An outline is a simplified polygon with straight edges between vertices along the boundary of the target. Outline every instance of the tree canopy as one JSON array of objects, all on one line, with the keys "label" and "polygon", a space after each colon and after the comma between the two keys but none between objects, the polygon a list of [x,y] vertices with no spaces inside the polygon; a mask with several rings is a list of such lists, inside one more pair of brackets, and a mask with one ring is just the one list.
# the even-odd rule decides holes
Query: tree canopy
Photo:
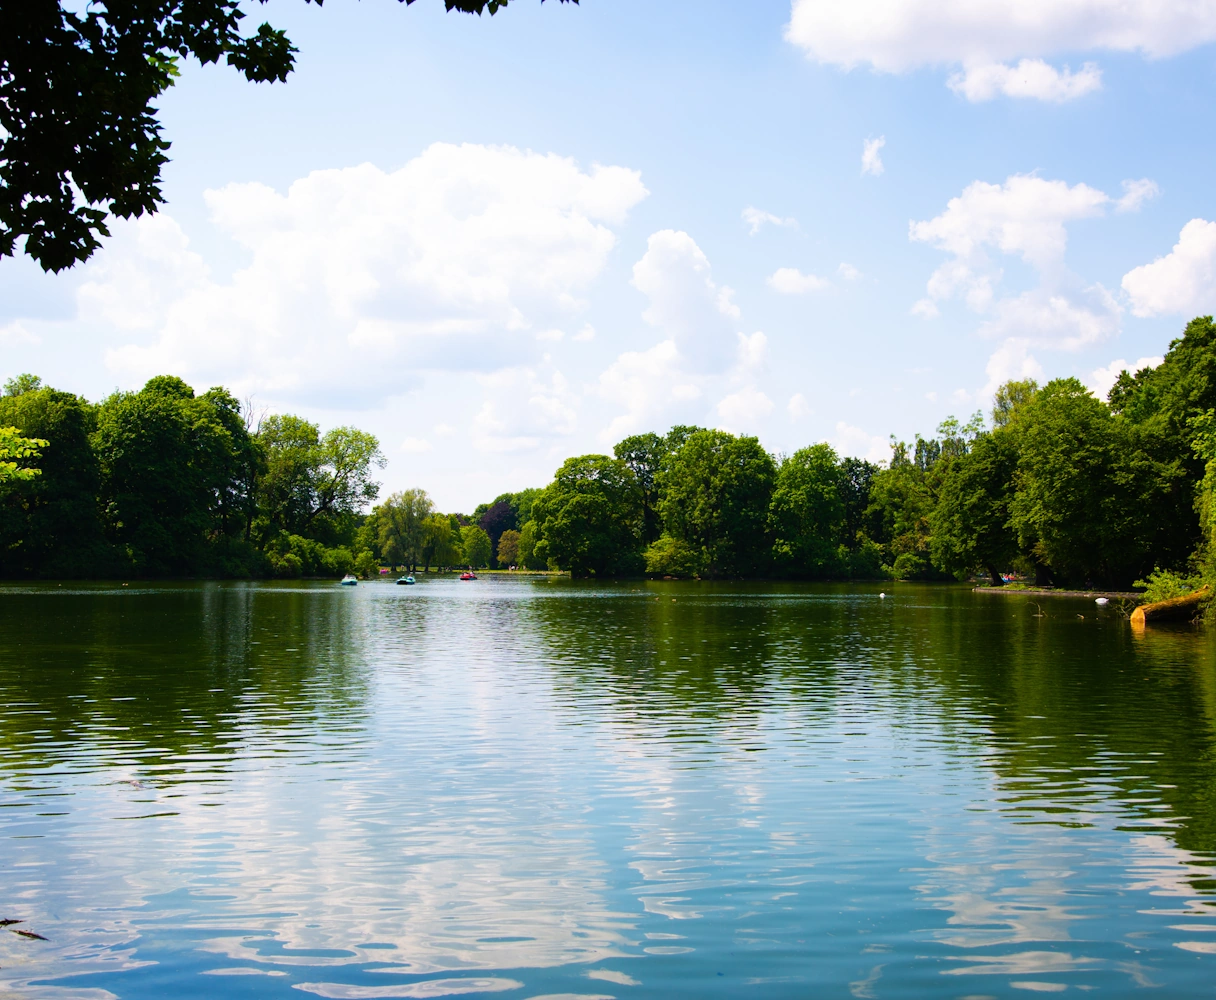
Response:
[{"label": "tree canopy", "polygon": [[[19,0],[0,4],[0,257],[13,255],[18,244],[47,271],[58,271],[89,258],[108,234],[107,217],[128,218],[155,211],[162,202],[161,173],[169,148],[154,103],[178,78],[180,61],[192,57],[204,64],[224,61],[252,82],[284,82],[293,69],[296,50],[284,32],[265,23],[246,33],[241,0],[95,0],[87,5],[60,0]],[[443,0],[448,11],[495,14],[508,0]]]},{"label": "tree canopy", "polygon": [[602,455],[587,455],[568,459],[556,473],[554,481],[535,500],[532,510],[541,540],[535,546],[535,555],[543,560],[552,560],[576,576],[624,574],[640,570],[642,562],[640,554],[642,503],[636,476],[624,461]]},{"label": "tree canopy", "polygon": [[719,430],[695,430],[675,450],[660,476],[664,495],[659,507],[666,532],[699,552],[705,572],[711,575],[751,575],[765,567],[768,544],[767,518],[776,476],[775,463],[755,437],[738,437]]},{"label": "tree canopy", "polygon": [[1121,375],[1104,401],[1075,379],[1009,381],[996,392],[989,428],[981,416],[943,420],[932,436],[892,442],[889,460],[876,464],[839,455],[825,442],[782,456],[769,455],[756,438],[687,426],[625,438],[610,455],[581,455],[565,461],[545,488],[500,494],[467,514],[437,512],[423,489],[399,490],[369,512],[380,488],[372,476],[384,463],[375,437],[350,426],[326,430],[290,413],[269,417],[254,429],[231,394],[219,386],[199,395],[181,379],[159,375],[137,392],[119,392],[95,404],[22,375],[6,382],[0,414],[0,575],[324,575],[352,571],[378,576],[380,566],[513,566],[591,576],[725,577],[963,579],[981,572],[995,585],[1011,575],[1060,584],[1126,589],[1138,579],[1216,582],[1216,325],[1204,316],[1189,323],[1158,367]]}]

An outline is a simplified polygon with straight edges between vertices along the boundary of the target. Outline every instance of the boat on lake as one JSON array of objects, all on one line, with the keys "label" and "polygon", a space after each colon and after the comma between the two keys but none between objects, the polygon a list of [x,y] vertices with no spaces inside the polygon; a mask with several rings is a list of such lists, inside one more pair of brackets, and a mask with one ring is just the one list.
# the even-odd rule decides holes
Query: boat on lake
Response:
[{"label": "boat on lake", "polygon": [[340,582],[340,586],[356,586],[358,581],[357,577],[349,573],[344,576]]},{"label": "boat on lake", "polygon": [[417,582],[412,575],[408,575],[400,578],[396,581],[397,585],[413,585]]},{"label": "boat on lake", "polygon": [[466,571],[460,575],[459,579],[463,581],[470,580],[476,580],[477,576],[471,571]]}]

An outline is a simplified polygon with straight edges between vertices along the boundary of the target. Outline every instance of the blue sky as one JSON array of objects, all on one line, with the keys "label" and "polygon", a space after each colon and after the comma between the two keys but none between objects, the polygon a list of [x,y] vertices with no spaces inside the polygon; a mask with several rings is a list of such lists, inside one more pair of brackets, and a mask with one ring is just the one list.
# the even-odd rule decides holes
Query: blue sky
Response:
[{"label": "blue sky", "polygon": [[1121,365],[1159,357],[1190,316],[1216,311],[1216,201],[1212,184],[1216,0],[1159,10],[1148,0],[857,0],[846,6],[821,0],[585,0],[579,7],[519,0],[492,19],[444,13],[440,0],[329,0],[322,9],[291,0],[246,8],[287,30],[300,50],[297,71],[285,85],[250,85],[229,68],[187,66],[161,114],[173,158],[164,175],[168,203],[159,217],[114,226],[114,236],[87,266],[49,277],[24,259],[0,261],[0,376],[26,371],[92,399],[170,371],[201,388],[222,383],[266,410],[298,412],[326,426],[349,422],[377,433],[387,458],[385,489],[424,486],[444,509],[467,509],[506,490],[544,484],[565,456],[608,449],[623,434],[687,421],[755,434],[774,452],[828,439],[842,452],[881,458],[888,434],[930,433],[944,417],[989,409],[992,388],[1007,376],[1076,376],[1101,390]]}]

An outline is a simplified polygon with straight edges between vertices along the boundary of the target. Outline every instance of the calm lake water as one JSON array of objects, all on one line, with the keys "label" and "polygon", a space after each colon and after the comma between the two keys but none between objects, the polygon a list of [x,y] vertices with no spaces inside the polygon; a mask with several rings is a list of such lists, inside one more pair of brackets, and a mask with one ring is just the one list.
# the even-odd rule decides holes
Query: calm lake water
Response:
[{"label": "calm lake water", "polygon": [[485,578],[424,580],[418,585],[4,585],[0,599],[0,918],[23,921],[0,933],[0,997],[328,997],[333,998],[1000,997],[1093,989],[1103,996],[1213,997],[1216,985],[1216,633],[1181,627],[1135,636],[1117,612],[1081,599],[1041,599],[1042,618],[1025,598],[929,587],[631,584],[612,586]]}]

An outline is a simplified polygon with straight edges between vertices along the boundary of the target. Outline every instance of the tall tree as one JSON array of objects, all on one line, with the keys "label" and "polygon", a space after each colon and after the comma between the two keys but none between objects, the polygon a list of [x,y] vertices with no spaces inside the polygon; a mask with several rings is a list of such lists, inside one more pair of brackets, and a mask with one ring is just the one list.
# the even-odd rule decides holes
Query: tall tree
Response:
[{"label": "tall tree", "polygon": [[893,440],[891,458],[887,467],[874,477],[870,492],[870,503],[866,516],[873,540],[881,546],[885,563],[898,579],[932,579],[938,576],[931,562],[930,542],[931,536],[930,516],[935,503],[935,457],[940,454],[940,443],[934,441],[932,446],[918,435],[916,451],[912,453],[906,443]]},{"label": "tall tree", "polygon": [[534,502],[533,513],[540,539],[533,552],[540,561],[551,560],[577,577],[593,574],[597,576],[625,575],[641,572],[641,494],[634,474],[623,461],[603,455],[586,455],[567,460],[556,473],[554,480]]},{"label": "tall tree", "polygon": [[541,492],[541,488],[528,488],[511,495],[511,501],[516,513],[516,519],[521,531],[523,525],[532,519],[532,506],[536,498]]},{"label": "tall tree", "polygon": [[126,550],[135,573],[158,575],[198,572],[205,562],[204,546],[222,528],[221,499],[231,487],[230,468],[219,456],[233,448],[232,433],[244,423],[232,424],[224,394],[195,398],[192,388],[176,377],[159,376],[150,380],[139,393],[116,393],[101,404],[93,444],[99,462],[104,527],[111,540]]},{"label": "tall tree", "polygon": [[1022,546],[1051,568],[1058,580],[1124,587],[1153,569],[1152,530],[1144,500],[1157,484],[1151,460],[1134,448],[1127,428],[1076,379],[1057,379],[1042,388],[1019,416],[1020,452],[1015,494],[1011,503],[1011,523]]},{"label": "tall tree", "polygon": [[500,537],[504,531],[517,529],[518,525],[517,512],[511,495],[507,494],[496,499],[481,515],[478,521],[479,526],[485,531],[490,540],[492,554],[496,553]]},{"label": "tall tree", "polygon": [[1020,409],[1033,399],[1038,389],[1038,384],[1033,378],[1023,380],[1010,380],[1001,385],[995,394],[992,415],[994,428],[1002,428],[1015,419]]},{"label": "tall tree", "polygon": [[489,537],[483,529],[476,525],[466,525],[461,528],[461,546],[464,563],[473,569],[477,569],[487,566],[492,555],[492,550]]},{"label": "tall tree", "polygon": [[1010,523],[1014,481],[1019,455],[1018,441],[1011,427],[1007,424],[994,432],[977,437],[969,451],[952,464],[943,479],[931,518],[932,534],[930,546],[933,565],[958,576],[979,567],[984,567],[995,587],[1004,584],[1000,570],[1010,568],[1019,555],[1018,538]]},{"label": "tall tree", "polygon": [[519,544],[521,533],[512,529],[508,529],[500,536],[496,552],[498,562],[500,566],[510,567],[517,565],[519,554]]},{"label": "tall tree", "polygon": [[660,510],[667,533],[701,551],[704,570],[711,576],[743,576],[760,574],[767,569],[769,542],[767,527],[768,511],[776,477],[776,465],[755,437],[738,437],[719,430],[697,430],[673,453],[659,479],[663,495]]},{"label": "tall tree", "polygon": [[96,408],[78,396],[41,387],[39,380],[26,376],[10,381],[0,402],[0,424],[16,426],[24,437],[47,440],[40,455],[23,459],[38,475],[22,482],[10,482],[0,493],[0,571],[7,575],[40,576],[70,576],[113,571],[102,540],[98,509],[98,463],[89,439],[96,423]]},{"label": "tall tree", "polygon": [[322,436],[317,426],[291,414],[269,417],[259,429],[258,438],[266,457],[266,470],[259,483],[260,500],[265,520],[263,533],[268,540],[280,531],[304,535],[332,534],[333,522],[352,519],[377,497],[380,485],[372,478],[375,470],[386,464],[375,436],[352,427],[336,427]]},{"label": "tall tree", "polygon": [[798,451],[781,462],[778,468],[770,508],[770,528],[772,532],[774,563],[781,572],[796,576],[823,577],[838,574],[841,568],[838,550],[845,540],[845,513],[842,501],[844,474],[833,449],[828,444],[818,444]]},{"label": "tall tree", "polygon": [[433,513],[433,504],[425,491],[420,489],[408,489],[391,495],[373,511],[372,519],[377,531],[377,538],[382,556],[391,566],[406,565],[413,571],[419,563],[424,561],[427,538],[427,522]]},{"label": "tall tree", "polygon": [[859,544],[861,534],[866,528],[866,512],[869,506],[871,488],[874,477],[880,470],[878,466],[868,461],[854,457],[846,457],[841,463],[840,495],[843,511],[845,543],[852,550]]},{"label": "tall tree", "polygon": [[378,496],[380,484],[372,479],[374,469],[382,469],[387,464],[374,435],[349,426],[341,426],[328,431],[322,438],[319,446],[314,508],[311,515],[313,521],[322,516],[339,516],[357,513]]},{"label": "tall tree", "polygon": [[459,532],[454,529],[448,516],[435,513],[426,518],[423,523],[422,561],[425,569],[429,571],[431,564],[440,569],[451,567],[458,562],[460,555]]},{"label": "tall tree", "polygon": [[305,530],[314,508],[320,434],[318,426],[292,414],[270,415],[258,428],[257,439],[265,454],[266,468],[258,484],[258,496],[262,522],[262,533],[267,541],[281,531],[299,533]]},{"label": "tall tree", "polygon": [[536,555],[536,546],[539,540],[538,526],[536,520],[530,519],[522,527],[518,544],[518,563],[528,570],[542,570],[546,568],[546,562]]},{"label": "tall tree", "polygon": [[654,433],[644,433],[627,437],[614,446],[614,455],[631,469],[637,481],[641,497],[643,517],[642,532],[643,542],[648,545],[656,540],[661,532],[661,520],[659,514],[659,499],[658,478],[668,451],[668,441]]}]

